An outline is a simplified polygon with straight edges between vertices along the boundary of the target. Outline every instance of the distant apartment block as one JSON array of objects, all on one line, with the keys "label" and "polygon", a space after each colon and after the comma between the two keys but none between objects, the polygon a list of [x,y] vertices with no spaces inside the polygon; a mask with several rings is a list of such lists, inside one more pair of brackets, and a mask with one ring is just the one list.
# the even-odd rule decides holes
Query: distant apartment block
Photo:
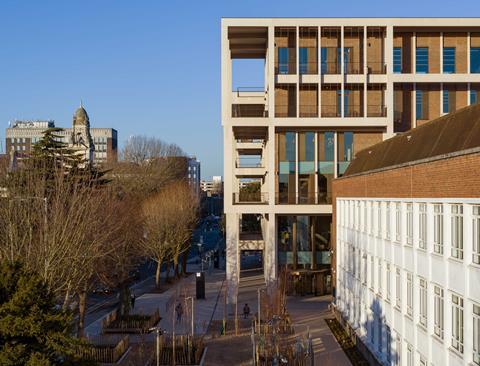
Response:
[{"label": "distant apartment block", "polygon": [[371,364],[394,365],[480,365],[480,108],[479,103],[433,121],[360,152],[342,176],[333,182],[334,206],[334,229],[333,281],[336,289],[334,303],[340,321],[364,351]]},{"label": "distant apartment block", "polygon": [[202,180],[200,183],[200,188],[202,192],[208,196],[217,195],[222,195],[223,193],[223,183],[222,176],[213,176],[211,181]]},{"label": "distant apartment block", "polygon": [[[5,144],[7,153],[14,151],[23,154],[28,154],[32,149],[34,144],[40,140],[43,136],[43,131],[49,128],[56,127],[54,120],[14,120],[6,130],[6,139]],[[93,144],[93,160],[95,164],[117,161],[118,157],[118,152],[117,131],[112,128],[92,128],[88,126]],[[73,128],[64,128],[61,133],[63,142],[70,144]],[[82,113],[82,115],[84,110],[82,106]],[[84,115],[88,117],[85,111]],[[79,108],[76,113],[81,110]]]},{"label": "distant apartment block", "polygon": [[[349,164],[358,152],[395,135],[468,105],[477,103],[480,90],[480,20],[475,18],[458,19],[448,18],[262,18],[248,19],[231,18],[222,20],[222,122],[224,134],[224,184],[227,239],[227,275],[230,302],[234,301],[238,284],[242,251],[263,250],[265,280],[275,281],[284,269],[289,275],[289,292],[326,294],[332,289],[331,264],[332,180],[343,175]],[[247,59],[263,60],[259,72],[265,76],[260,85],[234,85],[236,65]],[[256,229],[244,223],[258,222]]]},{"label": "distant apartment block", "polygon": [[200,186],[201,176],[200,165],[200,161],[197,160],[195,156],[191,156],[193,157],[188,158],[188,171],[187,175],[188,179],[188,183],[198,197],[200,194]]}]

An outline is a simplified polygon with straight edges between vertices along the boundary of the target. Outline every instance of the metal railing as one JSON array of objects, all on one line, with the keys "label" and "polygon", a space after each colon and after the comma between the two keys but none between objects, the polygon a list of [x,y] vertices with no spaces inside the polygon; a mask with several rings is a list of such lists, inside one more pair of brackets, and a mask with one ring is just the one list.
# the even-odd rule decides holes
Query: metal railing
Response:
[{"label": "metal railing", "polygon": [[[237,87],[236,92],[238,97],[243,97],[242,94],[243,93],[259,93],[257,94],[263,93],[263,95],[254,96],[256,97],[260,97],[264,98],[267,92],[266,92],[264,87]],[[249,96],[251,95],[246,95]]]},{"label": "metal railing", "polygon": [[386,74],[386,70],[387,68],[385,63],[383,62],[368,62],[367,66],[367,70],[368,74]]},{"label": "metal railing", "polygon": [[242,232],[242,230],[239,234],[239,239],[242,240],[263,240],[263,235],[261,231],[252,231]]},{"label": "metal railing", "polygon": [[321,192],[308,194],[296,193],[281,192],[277,192],[275,196],[275,203],[278,205],[286,204],[289,205],[299,205],[306,204],[310,205],[317,204],[332,204],[332,198],[330,192]]},{"label": "metal railing", "polygon": [[301,117],[318,117],[318,106],[317,104],[311,105],[300,104],[300,110],[299,108],[300,116]]},{"label": "metal railing", "polygon": [[242,191],[233,193],[233,204],[267,204],[268,202],[268,193],[264,192],[240,192]]},{"label": "metal railing", "polygon": [[242,157],[244,158],[240,158],[236,159],[236,168],[261,168],[265,167],[263,162],[260,158],[250,157]]},{"label": "metal railing", "polygon": [[232,104],[232,117],[235,118],[263,118],[268,117],[268,112],[265,108],[265,104]]},{"label": "metal railing", "polygon": [[367,117],[386,117],[387,113],[387,109],[386,106],[382,105],[367,105]]},{"label": "metal railing", "polygon": [[322,104],[321,107],[321,116],[324,117],[340,117],[341,115],[340,106],[336,105],[326,105]]}]

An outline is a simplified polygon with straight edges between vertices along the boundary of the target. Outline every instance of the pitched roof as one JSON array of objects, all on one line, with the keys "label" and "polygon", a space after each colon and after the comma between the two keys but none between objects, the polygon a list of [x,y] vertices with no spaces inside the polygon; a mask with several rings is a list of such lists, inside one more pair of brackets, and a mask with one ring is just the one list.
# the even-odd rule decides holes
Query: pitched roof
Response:
[{"label": "pitched roof", "polygon": [[421,126],[360,151],[352,161],[343,176],[350,176],[405,165],[418,163],[427,159],[441,158],[451,154],[458,154],[480,147],[480,104],[475,104],[431,121]]}]

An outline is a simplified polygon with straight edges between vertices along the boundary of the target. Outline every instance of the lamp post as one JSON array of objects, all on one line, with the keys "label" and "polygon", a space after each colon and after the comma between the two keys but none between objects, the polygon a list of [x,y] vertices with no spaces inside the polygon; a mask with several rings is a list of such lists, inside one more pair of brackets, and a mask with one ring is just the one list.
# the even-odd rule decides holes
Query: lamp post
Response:
[{"label": "lamp post", "polygon": [[187,297],[186,300],[190,299],[191,301],[191,325],[192,341],[195,334],[194,319],[194,298],[192,295],[191,297]]},{"label": "lamp post", "polygon": [[153,327],[148,330],[150,331],[156,331],[156,365],[159,366],[160,366],[160,336],[163,335],[164,331],[159,327]]}]

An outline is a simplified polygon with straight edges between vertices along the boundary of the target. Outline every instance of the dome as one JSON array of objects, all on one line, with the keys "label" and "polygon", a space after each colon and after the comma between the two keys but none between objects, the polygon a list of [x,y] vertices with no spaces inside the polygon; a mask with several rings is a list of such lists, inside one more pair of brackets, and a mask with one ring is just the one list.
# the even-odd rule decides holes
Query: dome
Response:
[{"label": "dome", "polygon": [[75,111],[74,118],[74,125],[89,125],[89,117],[86,111],[83,107],[82,105]]}]

